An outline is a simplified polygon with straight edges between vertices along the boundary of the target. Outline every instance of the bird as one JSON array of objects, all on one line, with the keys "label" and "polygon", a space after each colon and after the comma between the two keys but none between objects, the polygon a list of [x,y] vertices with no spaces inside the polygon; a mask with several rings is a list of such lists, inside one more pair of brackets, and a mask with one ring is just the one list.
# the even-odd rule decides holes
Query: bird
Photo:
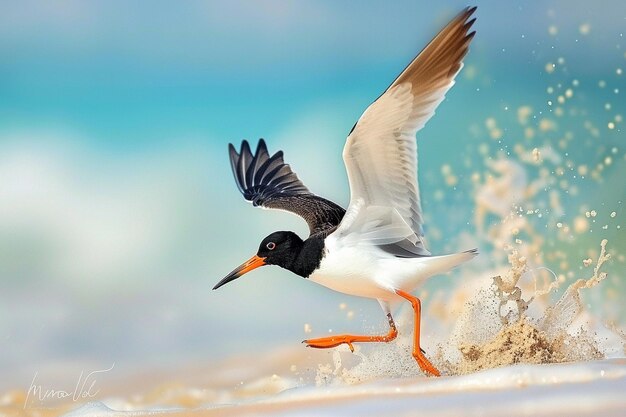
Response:
[{"label": "bird", "polygon": [[309,228],[309,235],[305,240],[292,231],[277,231],[263,238],[255,255],[228,274],[214,286],[214,290],[263,265],[275,265],[336,291],[377,300],[387,317],[389,329],[385,335],[359,335],[343,334],[302,341],[309,347],[323,349],[345,344],[354,352],[353,342],[390,342],[397,337],[398,331],[390,309],[401,301],[410,303],[414,313],[413,356],[421,370],[428,376],[441,376],[440,371],[430,362],[420,344],[421,316],[421,300],[412,293],[431,276],[444,273],[476,256],[477,249],[445,255],[432,255],[426,247],[423,226],[424,222],[417,178],[417,145],[416,134],[432,116],[453,84],[475,34],[472,28],[476,7],[467,7],[455,16],[408,65],[391,84],[364,112],[348,134],[343,153],[350,189],[350,200],[346,210],[337,204],[311,192],[285,162],[282,150],[271,155],[264,140],[260,139],[253,154],[247,139],[242,142],[239,152],[229,143],[229,157],[236,184],[243,197],[255,207],[287,211],[304,218]]}]

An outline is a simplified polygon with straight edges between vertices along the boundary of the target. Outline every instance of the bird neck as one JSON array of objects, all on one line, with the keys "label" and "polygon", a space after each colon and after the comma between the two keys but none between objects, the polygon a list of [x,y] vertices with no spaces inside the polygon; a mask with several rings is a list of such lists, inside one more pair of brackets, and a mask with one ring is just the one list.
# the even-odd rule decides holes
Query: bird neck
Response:
[{"label": "bird neck", "polygon": [[284,267],[289,270],[298,275],[307,278],[318,268],[323,257],[324,249],[324,239],[321,237],[315,236],[311,236],[303,241],[301,246],[290,264]]}]

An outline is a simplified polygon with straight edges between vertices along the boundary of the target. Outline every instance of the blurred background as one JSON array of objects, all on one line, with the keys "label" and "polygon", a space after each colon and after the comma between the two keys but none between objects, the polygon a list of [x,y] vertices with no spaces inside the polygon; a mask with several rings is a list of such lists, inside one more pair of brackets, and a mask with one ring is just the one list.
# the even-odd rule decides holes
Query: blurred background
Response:
[{"label": "blurred background", "polygon": [[[213,293],[212,285],[256,251],[261,238],[276,230],[292,230],[306,237],[306,224],[290,214],[254,209],[241,198],[231,176],[226,144],[265,137],[271,153],[283,149],[287,160],[310,190],[347,207],[349,191],[341,155],[345,137],[362,112],[451,17],[468,4],[453,0],[445,2],[251,1],[128,2],[124,1],[0,1],[0,350],[0,388],[27,387],[36,371],[47,384],[60,369],[76,377],[82,369],[105,369],[115,363],[115,372],[224,358],[234,353],[262,351],[333,331],[366,331],[383,328],[385,320],[376,301],[345,296],[315,285],[276,267],[263,268]],[[518,198],[535,231],[544,237],[543,251],[560,247],[559,255],[544,255],[544,265],[569,278],[585,277],[582,260],[596,253],[601,239],[608,238],[612,257],[607,285],[616,298],[609,312],[616,320],[624,320],[624,201],[626,85],[626,3],[620,0],[592,3],[584,0],[508,1],[478,1],[476,36],[457,83],[426,127],[418,134],[421,194],[427,222],[426,233],[432,252],[441,253],[478,246],[486,253],[473,268],[493,266],[506,258],[489,254],[492,242],[477,228],[476,193],[494,170],[491,161],[509,158],[525,170],[524,180],[537,186],[532,195]],[[540,149],[542,164],[522,156]],[[443,277],[431,285],[448,286],[454,277]],[[500,220],[484,215],[484,227]]]}]

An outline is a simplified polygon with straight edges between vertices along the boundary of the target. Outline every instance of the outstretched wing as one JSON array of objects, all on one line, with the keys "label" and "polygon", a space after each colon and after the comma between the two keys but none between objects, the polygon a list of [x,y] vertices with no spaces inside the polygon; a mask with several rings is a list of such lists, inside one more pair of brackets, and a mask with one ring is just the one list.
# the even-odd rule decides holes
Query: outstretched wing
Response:
[{"label": "outstretched wing", "polygon": [[244,198],[255,206],[271,209],[278,209],[293,213],[301,217],[307,222],[311,234],[325,232],[336,227],[341,221],[345,212],[343,208],[330,201],[311,193],[292,170],[283,160],[283,152],[279,151],[270,157],[264,140],[260,138],[255,154],[252,154],[248,141],[243,140],[239,154],[233,145],[229,143],[229,152],[231,165],[237,185]]},{"label": "outstretched wing", "polygon": [[[363,226],[367,229],[366,235],[375,237],[374,242],[385,242],[384,248],[400,256],[417,256],[430,254],[423,245],[423,220],[417,180],[417,155],[416,132],[425,125],[454,83],[454,78],[461,68],[463,59],[475,32],[468,33],[475,19],[469,20],[476,8],[466,8],[451,21],[417,56],[378,99],[367,108],[348,136],[343,155],[350,183],[351,199],[346,218],[337,231],[342,233],[363,232]],[[388,221],[381,221],[381,212],[390,212],[383,216]]]}]

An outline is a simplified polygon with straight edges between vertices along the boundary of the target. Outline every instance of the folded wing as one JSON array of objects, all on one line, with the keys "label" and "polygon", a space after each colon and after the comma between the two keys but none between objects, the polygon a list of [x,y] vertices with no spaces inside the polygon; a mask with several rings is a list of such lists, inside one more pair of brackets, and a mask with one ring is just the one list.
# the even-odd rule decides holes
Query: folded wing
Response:
[{"label": "folded wing", "polygon": [[[454,78],[461,68],[463,59],[475,32],[468,33],[475,19],[469,20],[476,8],[467,8],[454,18],[419,54],[376,101],[369,106],[360,118],[349,135],[343,153],[351,190],[351,198],[346,217],[337,232],[343,234],[360,233],[364,236],[376,236],[372,243],[385,242],[381,247],[398,256],[429,256],[422,240],[423,232],[423,220],[417,180],[417,155],[416,132],[425,125],[454,83]],[[377,221],[373,216],[386,210],[391,212],[383,216],[388,222]]]},{"label": "folded wing", "polygon": [[311,193],[292,170],[283,160],[283,152],[279,151],[273,155],[269,155],[265,142],[262,138],[258,144],[255,154],[252,154],[249,144],[243,140],[239,154],[233,145],[229,143],[229,151],[231,166],[238,187],[244,198],[255,206],[264,208],[284,210],[295,214],[301,217],[307,222],[311,234],[323,233],[335,228],[340,222],[345,212],[343,208],[330,201]]}]

